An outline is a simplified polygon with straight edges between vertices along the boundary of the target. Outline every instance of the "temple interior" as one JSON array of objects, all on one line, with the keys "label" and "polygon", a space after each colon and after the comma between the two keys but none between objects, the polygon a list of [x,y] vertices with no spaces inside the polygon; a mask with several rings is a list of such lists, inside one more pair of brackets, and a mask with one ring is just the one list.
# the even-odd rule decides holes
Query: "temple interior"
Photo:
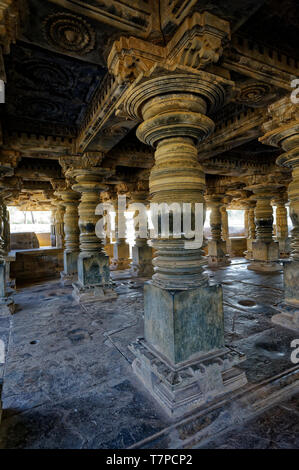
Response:
[{"label": "temple interior", "polygon": [[294,0],[125,0],[0,0],[0,449],[299,449],[299,140],[298,3]]}]

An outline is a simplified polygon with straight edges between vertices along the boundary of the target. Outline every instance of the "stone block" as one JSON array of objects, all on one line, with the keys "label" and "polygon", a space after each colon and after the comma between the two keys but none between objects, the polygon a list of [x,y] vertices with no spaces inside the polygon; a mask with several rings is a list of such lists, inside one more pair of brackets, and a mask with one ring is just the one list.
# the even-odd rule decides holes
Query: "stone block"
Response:
[{"label": "stone block", "polygon": [[214,349],[222,348],[224,344],[224,333],[222,299],[222,289],[220,285],[199,287],[194,289],[170,291],[157,287],[150,282],[145,283],[144,292],[144,299],[145,309],[144,313],[145,331],[145,340],[170,361],[175,364],[189,359],[194,355]]},{"label": "stone block", "polygon": [[109,257],[105,254],[101,252],[84,252],[79,254],[78,261],[78,281],[81,286],[102,286],[110,284]]}]

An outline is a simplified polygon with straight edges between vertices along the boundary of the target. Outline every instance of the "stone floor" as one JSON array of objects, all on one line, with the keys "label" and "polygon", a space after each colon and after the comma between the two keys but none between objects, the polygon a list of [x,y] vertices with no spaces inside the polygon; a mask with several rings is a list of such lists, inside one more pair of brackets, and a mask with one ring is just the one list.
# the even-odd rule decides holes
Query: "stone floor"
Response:
[{"label": "stone floor", "polygon": [[220,269],[209,270],[212,282],[223,283],[226,340],[247,354],[247,359],[241,367],[246,371],[249,383],[240,391],[208,406],[177,422],[171,421],[145,391],[131,372],[132,355],[126,346],[143,332],[143,279],[132,279],[126,271],[113,273],[119,298],[100,304],[92,304],[82,307],[73,302],[71,287],[60,287],[58,280],[19,288],[15,297],[18,308],[13,317],[0,317],[0,339],[4,339],[7,349],[5,369],[0,365],[0,384],[3,376],[3,416],[0,433],[0,448],[245,448],[299,448],[299,400],[299,368],[290,362],[291,344],[297,333],[272,325],[271,318],[276,312],[275,307],[283,295],[282,274],[259,274],[248,270],[243,259],[235,259],[231,265]]}]

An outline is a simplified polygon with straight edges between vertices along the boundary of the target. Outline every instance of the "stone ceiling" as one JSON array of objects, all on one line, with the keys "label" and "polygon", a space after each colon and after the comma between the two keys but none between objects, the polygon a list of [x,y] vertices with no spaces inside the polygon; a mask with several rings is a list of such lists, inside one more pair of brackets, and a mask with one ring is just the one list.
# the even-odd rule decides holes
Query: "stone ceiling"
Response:
[{"label": "stone ceiling", "polygon": [[58,160],[61,155],[81,154],[86,151],[99,151],[105,153],[104,165],[115,167],[117,179],[135,177],[138,171],[147,170],[153,165],[153,150],[136,140],[135,130],[138,123],[123,117],[115,105],[122,91],[116,80],[108,74],[107,58],[113,42],[121,36],[140,38],[162,48],[168,43],[184,20],[195,13],[207,11],[230,22],[232,38],[224,43],[224,53],[217,64],[218,72],[234,80],[235,88],[229,102],[211,115],[216,125],[214,135],[199,147],[199,157],[207,173],[213,175],[232,176],[246,172],[266,163],[273,167],[279,151],[258,142],[268,105],[290,92],[290,78],[298,76],[298,56],[296,40],[299,30],[296,0],[283,0],[283,9],[279,0],[200,0],[161,0],[156,2],[129,0],[122,2],[118,0],[19,0],[21,19],[16,41],[12,38],[12,44],[4,49],[4,65],[7,79],[6,104],[0,106],[4,150],[16,152],[22,157],[19,173],[28,172],[23,163],[27,156],[32,160],[31,167],[39,168],[38,160]]}]

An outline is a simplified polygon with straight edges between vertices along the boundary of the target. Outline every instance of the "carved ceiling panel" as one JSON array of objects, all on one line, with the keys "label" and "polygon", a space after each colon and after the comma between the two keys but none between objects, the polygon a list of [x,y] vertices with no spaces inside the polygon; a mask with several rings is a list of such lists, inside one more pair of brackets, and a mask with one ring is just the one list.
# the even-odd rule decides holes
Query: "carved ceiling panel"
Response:
[{"label": "carved ceiling panel", "polygon": [[7,117],[13,128],[17,129],[18,120],[21,120],[20,124],[24,127],[24,119],[32,132],[36,132],[41,123],[49,126],[49,131],[51,135],[51,127],[56,125],[67,126],[74,129],[78,127],[83,119],[89,102],[100,83],[105,72],[101,67],[54,54],[36,47],[22,44],[12,47],[12,54],[6,57],[6,67],[8,79],[6,94],[7,98],[5,108]]}]

